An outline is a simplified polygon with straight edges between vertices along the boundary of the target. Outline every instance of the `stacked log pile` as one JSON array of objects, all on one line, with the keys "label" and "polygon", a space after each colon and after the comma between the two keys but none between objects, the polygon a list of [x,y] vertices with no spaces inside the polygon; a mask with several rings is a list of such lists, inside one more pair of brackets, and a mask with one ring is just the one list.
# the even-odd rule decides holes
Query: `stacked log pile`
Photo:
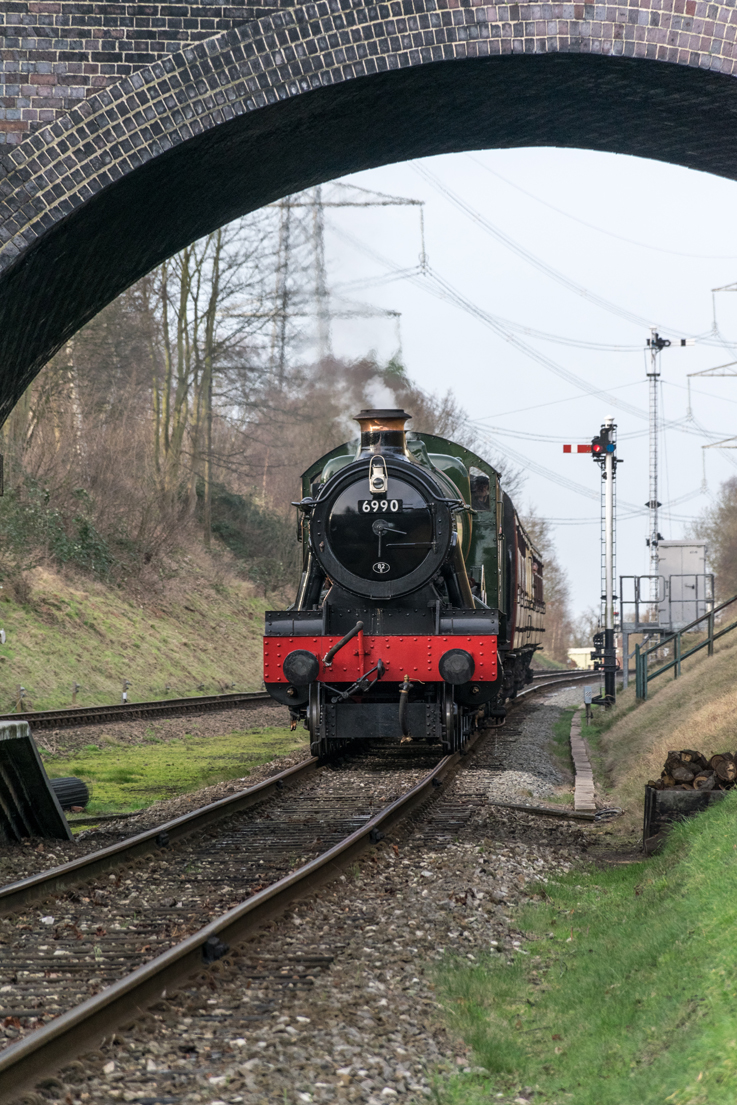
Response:
[{"label": "stacked log pile", "polygon": [[728,790],[737,784],[737,761],[735,754],[728,752],[717,754],[708,759],[697,751],[690,749],[678,751],[669,751],[660,779],[649,781],[647,785],[657,790],[677,789],[684,790]]}]

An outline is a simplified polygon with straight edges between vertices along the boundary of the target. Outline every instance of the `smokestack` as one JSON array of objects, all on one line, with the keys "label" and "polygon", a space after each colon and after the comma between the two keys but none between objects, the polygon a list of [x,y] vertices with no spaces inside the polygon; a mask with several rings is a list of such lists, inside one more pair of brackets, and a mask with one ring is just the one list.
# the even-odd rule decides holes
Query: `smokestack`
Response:
[{"label": "smokestack", "polygon": [[406,423],[412,416],[401,409],[364,409],[354,416],[361,429],[361,446],[360,455],[368,455],[376,453],[387,454],[401,454],[409,459],[406,441]]}]

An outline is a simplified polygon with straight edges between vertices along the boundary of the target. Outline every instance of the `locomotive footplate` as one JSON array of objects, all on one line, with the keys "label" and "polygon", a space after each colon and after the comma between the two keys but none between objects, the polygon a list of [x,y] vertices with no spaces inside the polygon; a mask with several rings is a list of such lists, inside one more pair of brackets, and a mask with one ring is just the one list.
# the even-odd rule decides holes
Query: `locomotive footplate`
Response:
[{"label": "locomotive footplate", "polygon": [[401,683],[407,675],[410,680],[444,682],[439,664],[448,651],[463,649],[473,660],[473,683],[495,682],[498,676],[497,637],[490,635],[454,635],[412,635],[358,636],[351,641],[326,665],[323,659],[341,638],[337,636],[264,636],[264,680],[266,684],[289,684],[283,669],[284,662],[292,651],[301,650],[311,653],[318,662],[317,681],[333,684],[353,683],[382,660],[385,668],[384,683]]}]

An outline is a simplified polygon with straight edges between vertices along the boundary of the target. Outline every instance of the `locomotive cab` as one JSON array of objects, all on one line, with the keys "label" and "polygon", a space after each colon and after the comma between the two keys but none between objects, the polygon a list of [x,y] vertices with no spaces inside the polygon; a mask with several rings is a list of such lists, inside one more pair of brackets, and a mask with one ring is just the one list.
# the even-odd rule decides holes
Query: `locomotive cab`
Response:
[{"label": "locomotive cab", "polygon": [[350,740],[368,738],[395,740],[410,738],[441,742],[446,752],[458,749],[481,718],[503,714],[503,701],[528,679],[529,663],[542,631],[542,563],[514,514],[511,525],[496,471],[469,450],[432,435],[407,434],[408,413],[395,409],[371,409],[359,413],[360,440],[338,447],[303,473],[298,532],[303,544],[303,569],[295,605],[288,610],[267,612],[264,642],[264,680],[266,689],[308,727],[313,755],[322,755]]}]

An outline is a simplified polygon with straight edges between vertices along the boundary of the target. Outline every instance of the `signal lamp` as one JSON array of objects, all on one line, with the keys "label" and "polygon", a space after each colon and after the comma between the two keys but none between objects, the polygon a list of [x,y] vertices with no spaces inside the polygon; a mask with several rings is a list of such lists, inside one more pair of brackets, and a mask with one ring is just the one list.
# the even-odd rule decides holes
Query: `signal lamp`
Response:
[{"label": "signal lamp", "polygon": [[591,448],[591,453],[594,460],[600,460],[604,458],[606,454],[612,454],[616,451],[614,443],[610,441],[608,433],[604,432],[602,434],[592,439]]}]

